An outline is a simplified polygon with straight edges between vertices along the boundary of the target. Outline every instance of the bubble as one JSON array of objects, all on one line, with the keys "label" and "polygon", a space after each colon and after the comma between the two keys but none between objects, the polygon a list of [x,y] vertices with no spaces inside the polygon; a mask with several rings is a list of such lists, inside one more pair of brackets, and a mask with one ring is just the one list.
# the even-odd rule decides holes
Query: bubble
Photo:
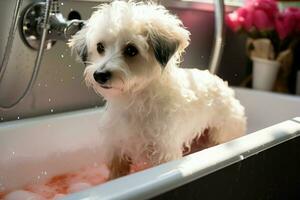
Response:
[{"label": "bubble", "polygon": [[46,84],[43,86],[47,87],[49,85]]},{"label": "bubble", "polygon": [[60,79],[60,82],[63,82],[63,79]]},{"label": "bubble", "polygon": [[234,74],[235,77],[239,76],[237,75],[239,74]]},{"label": "bubble", "polygon": [[17,116],[18,121],[20,118],[20,116]]},{"label": "bubble", "polygon": [[240,160],[243,160],[245,158],[243,157],[245,156],[241,155],[239,156]]},{"label": "bubble", "polygon": [[41,174],[46,176],[47,175],[47,171],[41,171]]},{"label": "bubble", "polygon": [[0,118],[2,122],[4,119],[2,116],[1,118]]},{"label": "bubble", "polygon": [[72,79],[73,80],[76,78],[73,76]]},{"label": "bubble", "polygon": [[25,199],[30,200],[28,199],[33,200],[40,200],[44,199],[43,197],[38,194],[31,192],[23,190],[17,190],[13,191],[7,194],[5,197],[6,200],[23,200]]},{"label": "bubble", "polygon": [[83,182],[79,182],[77,183],[71,184],[68,189],[68,191],[69,193],[78,192],[85,189],[90,188],[92,185],[88,183]]},{"label": "bubble", "polygon": [[61,54],[61,58],[64,58],[64,56],[65,55]]},{"label": "bubble", "polygon": [[49,97],[48,102],[51,102],[51,98],[50,99]]},{"label": "bubble", "polygon": [[71,65],[69,63],[68,67],[71,68]]},{"label": "bubble", "polygon": [[38,83],[38,87],[42,86],[41,85],[41,83]]},{"label": "bubble", "polygon": [[15,155],[15,152],[13,150],[12,155]]},{"label": "bubble", "polygon": [[59,200],[67,195],[61,194],[56,194],[53,198],[53,200]]},{"label": "bubble", "polygon": [[62,2],[61,5],[62,6],[65,4]]},{"label": "bubble", "polygon": [[54,111],[54,109],[51,109],[50,112],[53,113]]},{"label": "bubble", "polygon": [[41,178],[40,174],[38,177],[37,175],[37,179],[40,179]]}]

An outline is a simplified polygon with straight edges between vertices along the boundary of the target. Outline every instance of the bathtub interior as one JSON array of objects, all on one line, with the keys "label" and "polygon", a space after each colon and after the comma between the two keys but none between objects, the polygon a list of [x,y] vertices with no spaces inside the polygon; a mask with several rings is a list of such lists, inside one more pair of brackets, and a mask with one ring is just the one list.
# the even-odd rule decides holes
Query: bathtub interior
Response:
[{"label": "bathtub interior", "polygon": [[[37,183],[42,182],[50,177],[82,168],[82,167],[94,165],[102,162],[101,157],[103,150],[98,144],[99,136],[97,123],[103,109],[89,109],[87,110],[71,112],[10,122],[5,122],[0,124],[0,191],[4,191],[19,188],[29,183]],[[286,96],[237,88],[235,89],[237,96],[245,107],[248,119],[248,133],[252,132],[294,117],[300,114],[300,99],[296,97]]]},{"label": "bathtub interior", "polygon": [[289,119],[292,119],[300,116],[300,97],[291,95],[285,95],[278,93],[268,92],[256,90],[245,89],[239,88],[235,88],[236,97],[240,100],[241,103],[245,108],[247,119],[247,133],[251,133],[273,125]]}]

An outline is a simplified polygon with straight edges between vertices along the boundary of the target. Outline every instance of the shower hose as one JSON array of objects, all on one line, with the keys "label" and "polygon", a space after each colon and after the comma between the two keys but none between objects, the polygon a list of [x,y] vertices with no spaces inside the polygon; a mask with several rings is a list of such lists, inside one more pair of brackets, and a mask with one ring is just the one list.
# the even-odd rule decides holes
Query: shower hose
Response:
[{"label": "shower hose", "polygon": [[[25,89],[21,95],[17,98],[17,100],[12,103],[8,105],[1,105],[0,103],[0,109],[5,110],[10,109],[14,107],[20,102],[21,102],[29,91],[30,91],[34,84],[36,80],[40,67],[44,51],[44,47],[46,39],[47,33],[48,28],[47,27],[49,20],[51,5],[53,0],[46,0],[45,13],[42,26],[42,35],[41,40],[35,61],[34,65],[33,72],[27,85]],[[18,0],[15,7],[12,25],[9,34],[9,36],[2,64],[2,68],[0,72],[0,85],[7,67],[8,58],[11,51],[13,41],[14,37],[13,37],[16,31],[18,18],[20,14],[20,10],[23,0]]]}]

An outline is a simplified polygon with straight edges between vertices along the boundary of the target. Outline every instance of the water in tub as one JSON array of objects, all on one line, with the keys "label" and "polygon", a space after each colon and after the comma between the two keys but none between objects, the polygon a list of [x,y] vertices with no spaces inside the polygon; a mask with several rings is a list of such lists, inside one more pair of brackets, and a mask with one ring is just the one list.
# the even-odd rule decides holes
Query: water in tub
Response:
[{"label": "water in tub", "polygon": [[[0,193],[0,200],[57,200],[63,197],[68,194],[80,191],[105,182],[108,181],[109,173],[108,167],[104,164],[97,164],[96,162],[91,166],[85,167],[75,171],[62,174],[47,178],[42,181],[39,181],[43,176],[47,176],[48,171],[42,171],[41,174],[37,178],[37,183],[29,184],[20,189],[9,191],[5,191],[4,187]],[[142,164],[140,165],[131,166],[131,173],[142,170],[146,167]]]},{"label": "water in tub", "polygon": [[[18,130],[14,127],[9,127],[4,128],[0,135],[0,200],[56,200],[68,194],[82,190],[108,181],[109,173],[109,169],[100,159],[100,152],[103,151],[98,145],[97,139],[99,136],[97,125],[98,116],[99,112],[93,111],[96,115],[79,116],[72,114],[68,119],[60,117],[43,120],[28,120],[31,122],[20,126]],[[131,166],[131,173],[147,168],[147,164],[142,163],[137,165]],[[197,146],[189,152],[193,152],[199,145]],[[73,123],[81,125],[74,127]],[[202,144],[199,139],[197,144]],[[202,141],[206,141],[203,136]],[[86,166],[82,167],[83,163]]]},{"label": "water in tub", "polygon": [[[99,145],[99,131],[97,126],[100,113],[97,109],[84,114],[80,113],[65,114],[52,117],[45,117],[40,119],[18,120],[16,124],[9,124],[1,126],[0,141],[0,200],[51,200],[58,199],[70,193],[76,192],[106,182],[109,176],[109,169],[101,160],[101,154],[104,150]],[[132,166],[131,173],[144,168],[144,165],[138,166]],[[74,124],[80,124],[80,126],[74,126]]]}]

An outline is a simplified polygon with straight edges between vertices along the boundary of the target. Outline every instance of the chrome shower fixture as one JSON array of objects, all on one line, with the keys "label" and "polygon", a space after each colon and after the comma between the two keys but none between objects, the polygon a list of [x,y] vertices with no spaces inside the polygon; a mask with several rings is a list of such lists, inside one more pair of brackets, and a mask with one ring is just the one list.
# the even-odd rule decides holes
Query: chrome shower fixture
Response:
[{"label": "chrome shower fixture", "polygon": [[[48,24],[47,25],[47,34],[44,48],[49,49],[59,40],[62,41],[66,41],[84,26],[84,21],[78,19],[66,20],[63,16],[59,9],[59,4],[58,0],[53,0],[51,6]],[[33,49],[38,50],[42,34],[44,21],[46,2],[35,2],[27,7],[23,13],[21,23],[21,31],[23,39],[28,46]]]}]

